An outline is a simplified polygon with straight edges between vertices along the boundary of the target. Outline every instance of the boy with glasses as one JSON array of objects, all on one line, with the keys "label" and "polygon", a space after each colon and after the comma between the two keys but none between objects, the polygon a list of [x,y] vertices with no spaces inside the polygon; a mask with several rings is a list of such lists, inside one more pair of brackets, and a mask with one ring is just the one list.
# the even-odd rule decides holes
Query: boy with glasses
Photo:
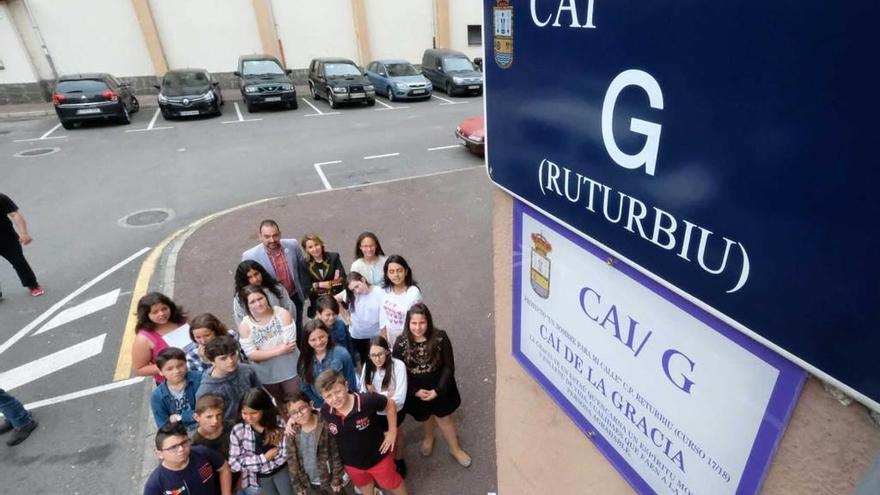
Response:
[{"label": "boy with glasses", "polygon": [[350,485],[345,486],[344,469],[336,442],[331,436],[323,420],[312,407],[307,393],[302,392],[284,398],[288,414],[287,455],[287,465],[296,494],[321,495],[341,493],[350,493]]},{"label": "boy with glasses", "polygon": [[191,446],[191,441],[183,424],[176,422],[163,425],[156,434],[156,456],[162,462],[150,476],[144,488],[144,495],[184,494],[189,495],[232,495],[232,476],[228,464],[219,454],[204,446]]}]

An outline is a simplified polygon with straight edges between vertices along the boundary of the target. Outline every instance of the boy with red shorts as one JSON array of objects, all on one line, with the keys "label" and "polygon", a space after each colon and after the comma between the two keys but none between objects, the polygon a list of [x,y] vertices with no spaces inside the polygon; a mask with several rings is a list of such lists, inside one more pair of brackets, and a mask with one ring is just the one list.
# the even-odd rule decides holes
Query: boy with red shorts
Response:
[{"label": "boy with red shorts", "polygon": [[[397,471],[392,454],[397,432],[396,405],[381,394],[373,393],[350,393],[344,375],[334,369],[329,369],[320,374],[316,381],[315,386],[325,401],[321,409],[321,413],[329,431],[336,440],[344,467],[355,485],[366,495],[374,495],[375,485],[396,495],[407,495],[403,479]],[[381,410],[387,414],[387,423],[378,417]],[[386,423],[389,430],[383,429]]]}]

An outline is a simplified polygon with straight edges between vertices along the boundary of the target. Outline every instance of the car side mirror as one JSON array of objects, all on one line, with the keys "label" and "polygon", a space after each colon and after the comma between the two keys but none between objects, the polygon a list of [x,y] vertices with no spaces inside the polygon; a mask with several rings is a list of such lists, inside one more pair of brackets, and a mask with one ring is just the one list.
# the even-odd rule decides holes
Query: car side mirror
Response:
[{"label": "car side mirror", "polygon": [[478,70],[482,72],[483,70],[483,61],[482,57],[478,57],[474,58],[474,63]]},{"label": "car side mirror", "polygon": [[383,77],[387,77],[387,73],[384,71],[380,72],[379,75]]},{"label": "car side mirror", "polygon": [[242,77],[241,73],[238,71],[234,71],[233,74],[238,77]]},{"label": "car side mirror", "polygon": [[293,72],[293,70],[291,69],[285,69],[285,73],[288,75],[291,75]]},{"label": "car side mirror", "polygon": [[161,90],[161,86],[156,84],[155,84],[151,86],[158,90]]},{"label": "car side mirror", "polygon": [[437,68],[438,71],[443,72],[443,68],[442,65],[438,65]]}]

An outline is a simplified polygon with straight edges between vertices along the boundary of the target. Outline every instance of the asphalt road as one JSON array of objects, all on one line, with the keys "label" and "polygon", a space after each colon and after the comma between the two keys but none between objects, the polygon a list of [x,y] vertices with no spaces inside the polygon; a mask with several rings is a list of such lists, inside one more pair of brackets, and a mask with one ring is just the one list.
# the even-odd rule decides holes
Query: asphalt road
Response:
[{"label": "asphalt road", "polygon": [[[21,288],[10,266],[0,261],[0,279],[6,299],[0,305],[0,383],[27,404],[38,404],[35,413],[42,425],[25,444],[12,449],[0,444],[0,476],[5,486],[22,486],[39,493],[128,493],[133,479],[139,476],[143,450],[144,386],[113,381],[134,281],[148,249],[177,230],[211,213],[256,200],[479,166],[483,162],[456,146],[452,131],[460,120],[483,112],[480,98],[448,98],[442,94],[428,101],[345,108],[331,111],[325,102],[301,101],[298,111],[269,111],[239,115],[231,101],[221,117],[166,122],[146,107],[129,126],[93,125],[71,130],[60,129],[55,118],[0,122],[0,190],[14,198],[27,218],[34,241],[25,252],[47,292],[43,297],[33,299]],[[171,214],[163,223],[139,228],[122,227],[119,220],[133,212],[160,208]],[[57,147],[57,152],[41,156],[15,157],[21,151]]]}]

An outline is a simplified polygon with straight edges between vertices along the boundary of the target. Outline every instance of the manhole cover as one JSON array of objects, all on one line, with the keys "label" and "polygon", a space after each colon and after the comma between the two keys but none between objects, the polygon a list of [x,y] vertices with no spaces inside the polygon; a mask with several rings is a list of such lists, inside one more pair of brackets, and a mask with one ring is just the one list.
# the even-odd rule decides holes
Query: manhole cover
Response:
[{"label": "manhole cover", "polygon": [[120,219],[119,224],[125,227],[141,227],[159,224],[165,222],[173,216],[173,210],[157,208],[153,209],[144,210],[132,213]]},{"label": "manhole cover", "polygon": [[57,153],[61,149],[54,147],[49,147],[47,148],[39,148],[21,151],[13,156],[17,157],[29,157],[42,156]]}]

